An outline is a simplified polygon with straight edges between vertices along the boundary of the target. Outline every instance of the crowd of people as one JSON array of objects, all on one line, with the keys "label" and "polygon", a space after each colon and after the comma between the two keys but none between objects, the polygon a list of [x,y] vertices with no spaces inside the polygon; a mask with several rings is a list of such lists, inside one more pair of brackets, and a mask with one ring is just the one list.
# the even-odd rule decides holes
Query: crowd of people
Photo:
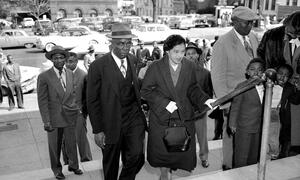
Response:
[{"label": "crowd of people", "polygon": [[[117,23],[113,25],[111,34],[106,35],[111,39],[111,51],[99,58],[94,58],[94,50],[91,46],[85,58],[86,73],[77,67],[78,59],[76,53],[70,53],[57,45],[52,51],[46,53],[46,58],[53,62],[53,67],[39,75],[37,92],[38,96],[38,104],[48,139],[51,168],[57,179],[64,179],[60,157],[61,151],[69,170],[78,175],[84,173],[79,169],[76,146],[78,146],[81,162],[93,160],[87,138],[86,121],[90,120],[96,145],[101,148],[104,179],[112,180],[121,179],[134,179],[145,163],[145,152],[150,165],[160,169],[160,180],[172,180],[172,171],[179,169],[191,171],[197,166],[196,138],[200,148],[199,155],[203,169],[209,167],[207,133],[207,110],[214,110],[210,117],[216,118],[215,139],[223,138],[223,170],[251,165],[259,162],[264,105],[264,83],[257,84],[249,90],[234,97],[227,102],[217,107],[212,105],[216,100],[243,86],[253,79],[261,78],[267,68],[274,68],[278,72],[274,81],[274,91],[270,127],[268,157],[273,160],[290,156],[300,153],[300,138],[297,127],[299,126],[300,100],[299,74],[300,70],[300,12],[295,12],[285,19],[284,26],[266,32],[260,44],[251,30],[253,23],[258,17],[253,11],[246,7],[236,7],[231,16],[233,29],[220,37],[216,37],[212,47],[204,40],[203,47],[199,47],[199,39],[195,42],[187,42],[181,35],[171,35],[164,42],[162,53],[155,41],[152,54],[140,40],[138,49],[132,51],[132,39],[136,38],[127,24]],[[188,147],[172,153],[166,143],[165,135],[168,128],[177,126],[184,127],[189,137]],[[121,156],[123,166],[119,174],[119,160]],[[147,147],[145,151],[145,132],[148,132]]]}]

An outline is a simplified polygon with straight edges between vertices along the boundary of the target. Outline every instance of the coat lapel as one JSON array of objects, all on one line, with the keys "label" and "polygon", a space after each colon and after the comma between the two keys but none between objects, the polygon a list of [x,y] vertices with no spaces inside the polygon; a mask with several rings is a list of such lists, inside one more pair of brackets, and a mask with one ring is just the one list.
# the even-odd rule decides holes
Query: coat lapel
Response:
[{"label": "coat lapel", "polygon": [[70,96],[73,91],[73,75],[72,71],[71,71],[67,69],[66,70],[66,91],[64,96],[63,101],[65,100]]},{"label": "coat lapel", "polygon": [[256,37],[250,32],[249,37],[249,41],[250,39],[251,46],[253,50],[254,57],[257,57],[257,51],[256,51],[258,47],[258,45]]},{"label": "coat lapel", "polygon": [[233,29],[230,31],[232,38],[229,39],[232,39],[232,45],[234,52],[231,52],[237,54],[235,55],[241,57],[239,58],[241,62],[241,63],[245,64],[242,66],[246,67],[250,60],[250,58],[245,49],[244,46],[234,31],[234,29]]},{"label": "coat lapel", "polygon": [[292,61],[291,56],[292,58],[291,54],[291,50],[289,40],[284,40],[284,46],[283,55],[287,63],[287,64],[292,65]]},{"label": "coat lapel", "polygon": [[175,87],[174,87],[170,71],[169,62],[168,57],[169,59],[168,55],[167,55],[163,57],[162,61],[159,65],[160,70],[162,74],[162,76],[167,86],[167,87],[169,90],[174,101],[176,101],[176,94]]},{"label": "coat lapel", "polygon": [[189,70],[186,63],[187,59],[184,57],[183,61],[182,59],[182,64],[180,72],[177,83],[175,89],[176,87],[176,91],[180,93],[181,91],[182,93],[181,89],[185,81],[185,79],[187,76],[187,74],[192,70]]},{"label": "coat lapel", "polygon": [[65,93],[63,88],[60,82],[60,81],[57,76],[53,68],[52,67],[49,71],[50,81],[52,83],[56,90],[61,100],[63,99]]},{"label": "coat lapel", "polygon": [[111,54],[109,53],[108,57],[110,57],[106,60],[109,61],[105,64],[108,66],[104,68],[106,74],[110,74],[111,75],[107,77],[109,78],[107,79],[110,83],[113,89],[118,97],[120,96],[119,91],[119,87],[118,83],[116,83],[117,78],[118,80],[118,73],[120,73],[120,71]]}]

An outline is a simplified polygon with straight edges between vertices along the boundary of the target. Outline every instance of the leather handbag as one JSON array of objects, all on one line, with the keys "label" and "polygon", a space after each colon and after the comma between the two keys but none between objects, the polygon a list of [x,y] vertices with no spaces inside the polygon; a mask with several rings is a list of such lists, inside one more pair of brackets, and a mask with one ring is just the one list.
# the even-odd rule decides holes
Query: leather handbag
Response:
[{"label": "leather handbag", "polygon": [[178,110],[177,111],[179,117],[179,121],[176,119],[169,118],[168,126],[165,130],[163,138],[163,141],[168,152],[183,152],[188,151],[188,150],[190,146],[191,136],[186,127],[184,124],[184,121],[181,120]]}]

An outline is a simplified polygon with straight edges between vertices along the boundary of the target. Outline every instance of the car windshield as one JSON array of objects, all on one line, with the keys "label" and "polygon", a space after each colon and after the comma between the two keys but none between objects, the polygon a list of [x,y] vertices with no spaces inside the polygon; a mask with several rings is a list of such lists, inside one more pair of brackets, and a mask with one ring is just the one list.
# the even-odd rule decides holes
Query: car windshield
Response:
[{"label": "car windshield", "polygon": [[155,31],[155,27],[150,27],[152,26],[148,27],[147,26],[147,31],[150,32],[154,32]]},{"label": "car windshield", "polygon": [[140,26],[136,29],[141,32],[146,32],[146,27],[144,26]]}]

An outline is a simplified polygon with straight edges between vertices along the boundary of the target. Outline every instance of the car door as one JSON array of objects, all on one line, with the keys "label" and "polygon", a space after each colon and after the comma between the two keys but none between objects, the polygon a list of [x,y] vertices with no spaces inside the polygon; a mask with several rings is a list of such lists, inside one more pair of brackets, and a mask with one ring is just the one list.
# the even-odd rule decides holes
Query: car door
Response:
[{"label": "car door", "polygon": [[11,31],[3,31],[1,35],[0,46],[4,48],[13,47],[15,47],[17,44],[17,42],[15,42],[15,37],[14,39],[13,32]]},{"label": "car door", "polygon": [[14,37],[17,44],[17,46],[24,46],[24,44],[32,42],[30,40],[30,37],[26,36],[23,32],[19,31],[15,31],[14,33]]}]

